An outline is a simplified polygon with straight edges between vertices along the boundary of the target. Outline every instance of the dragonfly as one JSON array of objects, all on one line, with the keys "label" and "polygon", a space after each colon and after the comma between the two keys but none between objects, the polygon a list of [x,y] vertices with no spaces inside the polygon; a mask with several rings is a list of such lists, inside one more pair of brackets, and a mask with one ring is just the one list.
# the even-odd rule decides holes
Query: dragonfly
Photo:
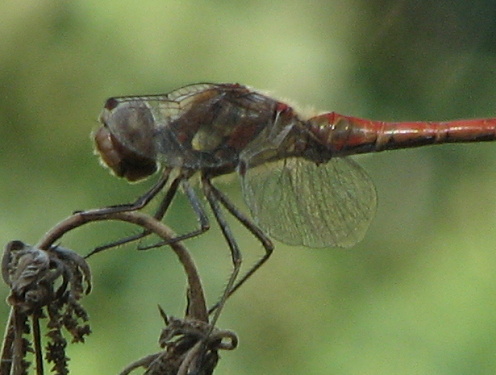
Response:
[{"label": "dragonfly", "polygon": [[[272,238],[291,245],[311,247],[350,247],[362,240],[374,216],[377,204],[377,196],[374,184],[365,171],[348,156],[367,153],[445,143],[494,141],[496,137],[496,118],[433,122],[393,122],[375,121],[328,112],[306,117],[285,103],[241,84],[200,83],[186,86],[163,95],[113,97],[107,100],[100,117],[102,125],[94,134],[96,148],[103,163],[117,176],[132,181],[144,180],[162,168],[157,182],[133,203],[114,206],[101,210],[137,210],[143,208],[161,191],[167,191],[155,214],[155,218],[162,220],[177,191],[182,189],[198,219],[199,227],[172,240],[179,241],[200,235],[210,228],[208,216],[190,180],[196,175],[200,176],[200,188],[211,209],[231,252],[233,270],[218,307],[258,269],[268,260],[274,249]],[[259,240],[266,252],[244,276],[238,278],[243,257],[225,215],[226,210]],[[215,177],[236,172],[239,177],[244,199],[251,215],[244,214],[212,181]],[[147,233],[124,239],[122,243],[138,239]]]}]

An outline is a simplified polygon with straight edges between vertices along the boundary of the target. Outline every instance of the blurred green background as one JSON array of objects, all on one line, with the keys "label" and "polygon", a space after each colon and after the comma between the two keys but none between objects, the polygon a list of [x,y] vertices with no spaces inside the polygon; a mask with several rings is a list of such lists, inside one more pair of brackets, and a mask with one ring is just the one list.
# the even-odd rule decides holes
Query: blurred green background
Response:
[{"label": "blurred green background", "polygon": [[[238,82],[269,91],[307,107],[384,120],[438,120],[496,116],[496,3],[492,1],[438,0],[264,1],[65,1],[27,0],[0,2],[0,237],[4,243],[15,238],[34,244],[49,228],[75,210],[132,201],[154,181],[131,185],[116,179],[98,165],[89,135],[98,125],[96,120],[105,99],[110,96],[161,93],[197,81]],[[237,351],[223,353],[216,374],[495,374],[496,366],[496,143],[440,146],[356,157],[376,182],[379,196],[378,214],[363,242],[351,250],[290,248],[279,243],[271,260],[229,301],[219,321],[219,327],[236,331],[241,340]],[[96,289],[83,302],[91,314],[93,333],[84,345],[70,346],[71,368],[73,374],[115,374],[134,360],[158,350],[157,341],[162,325],[156,306],[159,302],[168,313],[178,316],[183,314],[185,281],[175,256],[165,249],[138,253],[132,245],[91,257]],[[216,225],[207,235],[187,242],[200,268],[211,304],[219,296],[230,272],[230,256]],[[97,245],[138,231],[130,226],[101,223],[79,229],[62,241],[64,245],[84,254]],[[178,199],[166,220],[178,232],[185,232],[196,224],[183,198]],[[260,244],[235,225],[248,266],[263,253]],[[230,184],[219,185],[245,210],[235,177]],[[9,308],[0,305],[0,316],[5,322]],[[1,295],[7,296],[7,287],[0,286]]]}]

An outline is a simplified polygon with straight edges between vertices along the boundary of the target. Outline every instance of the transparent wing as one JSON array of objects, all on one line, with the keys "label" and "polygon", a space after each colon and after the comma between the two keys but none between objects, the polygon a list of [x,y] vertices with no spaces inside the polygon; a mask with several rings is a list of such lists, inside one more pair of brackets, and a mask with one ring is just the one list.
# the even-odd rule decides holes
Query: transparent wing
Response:
[{"label": "transparent wing", "polygon": [[301,158],[291,158],[261,165],[247,170],[242,182],[244,196],[255,221],[269,236],[291,245],[304,245],[310,247],[351,247],[362,239],[375,213],[377,200],[376,190],[372,181],[363,169],[351,159],[343,158],[333,158],[328,163],[319,165]]}]

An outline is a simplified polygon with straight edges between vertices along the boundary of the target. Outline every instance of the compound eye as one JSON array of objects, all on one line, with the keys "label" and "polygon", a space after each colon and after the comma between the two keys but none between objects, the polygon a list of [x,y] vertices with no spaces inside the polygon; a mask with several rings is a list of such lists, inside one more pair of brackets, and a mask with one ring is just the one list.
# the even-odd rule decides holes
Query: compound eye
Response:
[{"label": "compound eye", "polygon": [[104,165],[108,166],[116,176],[123,177],[130,181],[136,181],[148,177],[157,170],[156,151],[154,142],[155,122],[151,109],[145,101],[139,100],[129,100],[129,98],[110,98],[106,102],[99,119],[103,126],[94,133],[96,148]]},{"label": "compound eye", "polygon": [[107,127],[101,126],[94,134],[95,145],[103,165],[108,167],[116,176],[123,177],[132,182],[144,179],[156,172],[157,168],[157,163],[152,159],[141,156],[123,146],[111,133]]},{"label": "compound eye", "polygon": [[101,123],[108,128],[114,138],[123,146],[135,153],[149,159],[156,159],[156,150],[155,139],[156,125],[154,117],[150,108],[146,101],[141,100],[115,99],[108,99],[102,112],[100,118]]}]

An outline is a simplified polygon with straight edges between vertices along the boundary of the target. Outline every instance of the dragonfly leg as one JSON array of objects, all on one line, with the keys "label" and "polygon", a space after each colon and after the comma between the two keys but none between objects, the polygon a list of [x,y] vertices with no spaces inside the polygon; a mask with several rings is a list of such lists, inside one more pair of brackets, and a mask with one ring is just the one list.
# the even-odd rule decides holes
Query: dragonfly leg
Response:
[{"label": "dragonfly leg", "polygon": [[201,235],[209,229],[210,225],[208,217],[195,191],[189,182],[188,178],[183,177],[180,182],[186,196],[197,217],[198,221],[200,225],[198,229],[192,231],[185,234],[179,235],[173,238],[166,241],[162,241],[155,244],[141,247],[139,247],[139,250],[145,250],[166,245]]},{"label": "dragonfly leg", "polygon": [[120,204],[97,209],[93,209],[82,211],[76,211],[79,215],[86,216],[100,216],[122,212],[135,211],[143,208],[163,189],[167,182],[169,178],[172,169],[168,168],[163,171],[162,175],[158,181],[145,193],[136,199],[136,201],[132,203]]},{"label": "dragonfly leg", "polygon": [[[207,231],[210,227],[209,221],[204,209],[194,190],[191,186],[188,180],[192,173],[188,171],[175,178],[169,187],[166,194],[154,215],[154,219],[162,220],[172,201],[177,191],[180,183],[197,217],[200,224],[200,228],[185,234],[176,237],[167,241],[162,241],[152,245],[138,247],[138,250],[145,250],[162,246],[197,236]],[[85,257],[87,257],[104,250],[125,244],[141,239],[149,235],[150,231],[146,231],[97,247]],[[111,206],[119,208],[126,205],[120,206]],[[95,210],[98,215],[100,211]],[[142,206],[135,209],[139,209],[145,206]],[[145,195],[149,195],[148,191]],[[101,210],[107,210],[105,208]]]},{"label": "dragonfly leg", "polygon": [[[164,216],[172,201],[172,200],[177,192],[178,188],[181,178],[177,176],[173,181],[169,187],[165,196],[162,200],[157,210],[154,215],[154,218],[160,221]],[[97,247],[86,256],[87,257],[97,253],[108,249],[126,244],[131,242],[139,240],[149,235],[151,232],[145,229],[143,232],[117,240],[107,244],[102,245]]]},{"label": "dragonfly leg", "polygon": [[[228,197],[214,186],[208,181],[210,191],[221,204],[246,228],[259,240],[264,248],[265,253],[236,283],[232,287],[229,292],[228,296],[230,296],[269,259],[273,251],[274,247],[273,243],[261,229],[246,216],[230,201]],[[209,313],[211,313],[219,307],[219,303],[217,303],[209,309]]]},{"label": "dragonfly leg", "polygon": [[211,183],[210,178],[202,174],[202,187],[205,195],[208,201],[225,239],[227,241],[231,254],[233,265],[233,270],[229,278],[224,291],[219,301],[216,305],[215,313],[211,321],[211,325],[214,326],[226,301],[229,296],[234,285],[240,270],[242,261],[242,256],[239,247],[229,226],[220,208],[219,200],[214,192],[215,189]]},{"label": "dragonfly leg", "polygon": [[[77,212],[79,215],[97,217],[122,212],[134,211],[139,210],[145,207],[164,187],[166,185],[172,170],[171,168],[167,168],[163,172],[159,180],[144,194],[137,198],[135,202],[126,204],[115,205],[97,209],[93,209]],[[137,235],[128,237],[97,247],[84,257],[87,258],[99,252],[134,241],[149,234],[144,232]],[[169,202],[163,210],[164,211],[161,215],[163,216],[175,193],[176,187],[175,190],[170,188],[164,200],[165,202],[168,198]],[[163,202],[155,215],[160,215],[160,211],[164,205]]]}]

